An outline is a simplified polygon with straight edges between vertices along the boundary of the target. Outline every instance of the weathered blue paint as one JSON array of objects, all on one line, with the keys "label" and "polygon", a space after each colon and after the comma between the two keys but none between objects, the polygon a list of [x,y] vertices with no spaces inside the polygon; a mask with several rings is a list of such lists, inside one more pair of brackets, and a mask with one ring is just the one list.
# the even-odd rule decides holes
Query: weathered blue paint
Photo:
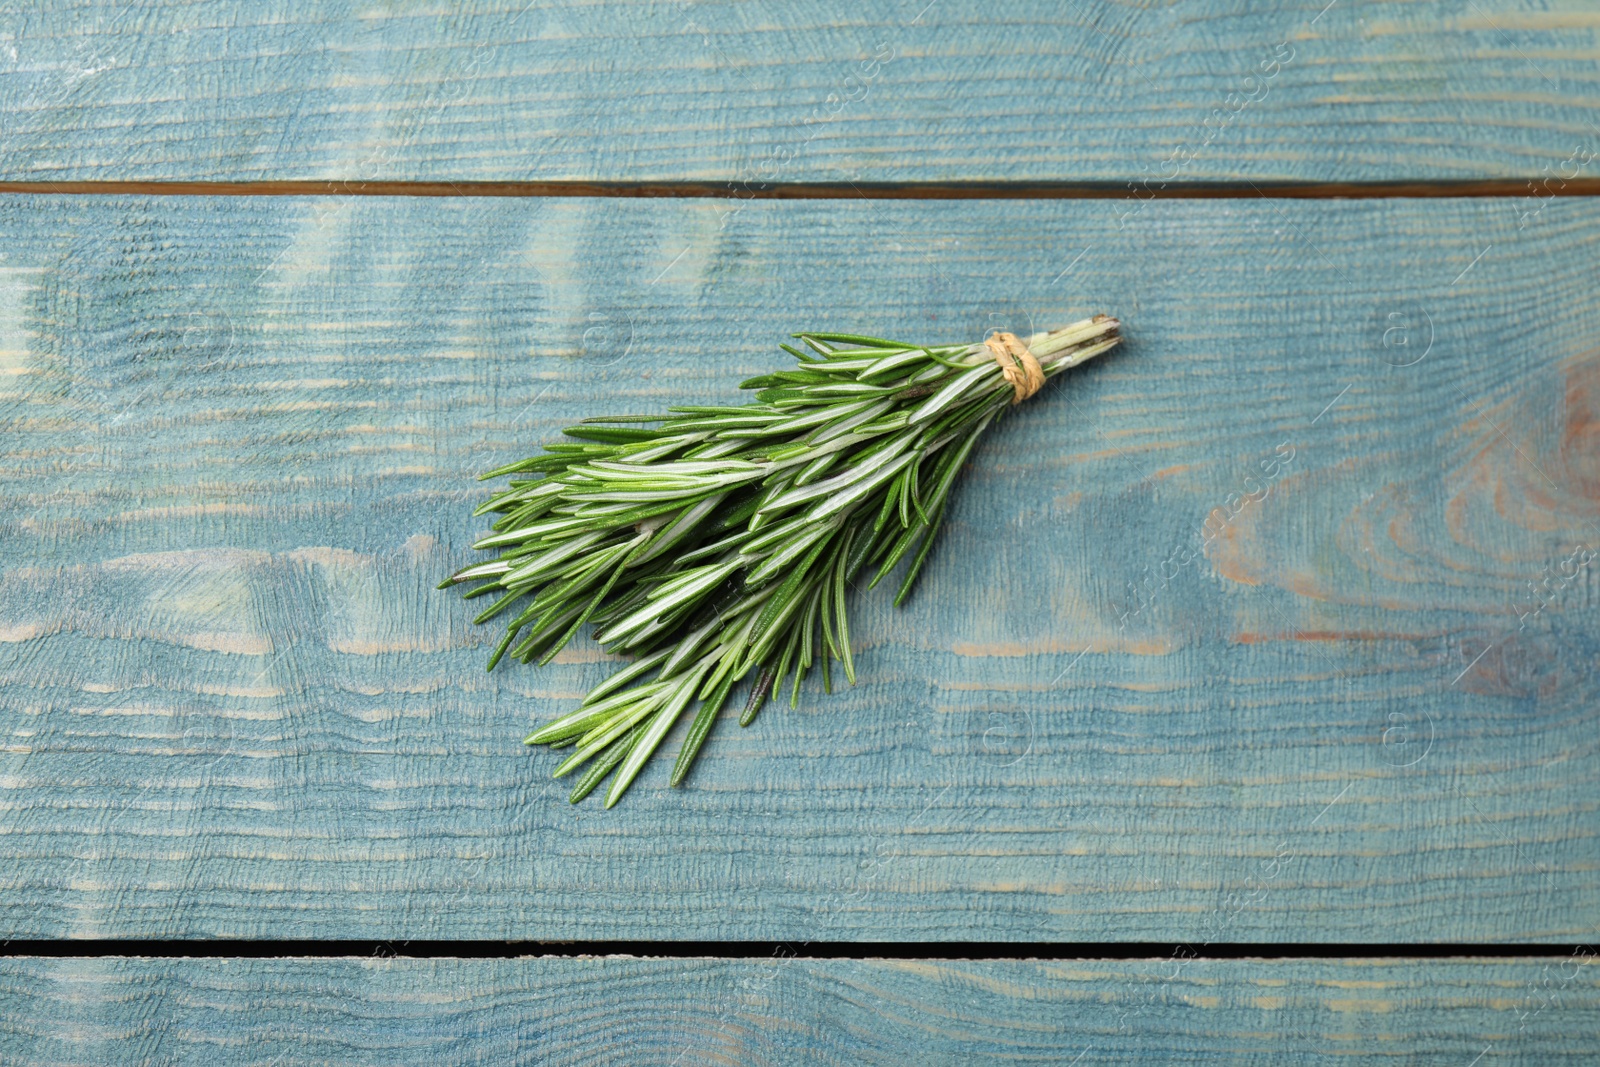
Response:
[{"label": "weathered blue paint", "polygon": [[[1596,932],[1595,568],[1573,554],[1596,546],[1600,307],[1591,298],[1595,205],[1563,200],[1525,229],[1505,202],[1157,202],[1124,219],[1107,203],[753,203],[728,218],[705,202],[22,198],[0,199],[0,450],[0,926],[14,936],[525,937],[1098,940],[1580,940]],[[520,746],[529,725],[560,711],[607,670],[584,645],[548,669],[481,670],[492,635],[434,582],[470,556],[476,472],[518,455],[589,413],[732,398],[738,378],[781,363],[776,341],[800,326],[946,339],[1060,323],[1102,309],[1125,318],[1128,346],[1029,401],[976,452],[918,596],[898,614],[876,593],[858,598],[861,686],[716,732],[686,790],[652,766],[617,810],[567,806],[549,754]]]},{"label": "weathered blue paint", "polygon": [[244,0],[198,5],[170,0],[62,5],[12,2],[0,7],[0,180],[611,180],[824,181],[1100,180],[1122,182],[1220,179],[1337,181],[1509,177],[1555,182],[1594,174],[1600,92],[1593,73],[1599,23],[1581,4],[1496,0],[1446,6],[1388,1],[1101,0],[1080,3],[890,0],[829,4],[460,2],[426,8],[337,1],[312,5]]},{"label": "weathered blue paint", "polygon": [[904,961],[773,959],[738,960],[606,958],[483,960],[351,959],[0,959],[0,1054],[9,1062],[51,1067],[89,1063],[113,1067],[153,1064],[372,1065],[485,1063],[498,1065],[853,1064],[889,1065],[1207,1063],[1304,1067],[1346,1057],[1356,1062],[1503,1063],[1534,1066],[1589,1063],[1600,1018],[1600,988],[1592,955],[1546,959],[1155,961]]}]

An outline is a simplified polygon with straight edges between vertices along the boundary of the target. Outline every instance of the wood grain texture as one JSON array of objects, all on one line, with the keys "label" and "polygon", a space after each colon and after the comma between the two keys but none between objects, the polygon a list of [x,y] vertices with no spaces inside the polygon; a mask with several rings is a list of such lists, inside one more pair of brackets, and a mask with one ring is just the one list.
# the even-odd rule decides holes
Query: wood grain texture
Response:
[{"label": "wood grain texture", "polygon": [[162,1064],[296,1065],[503,1064],[575,1065],[1026,1064],[1218,1063],[1299,1067],[1332,1061],[1468,1064],[1474,1060],[1535,1066],[1592,1062],[1600,1023],[1600,980],[1590,955],[1545,960],[1104,962],[641,959],[619,957],[475,961],[340,959],[328,960],[0,959],[0,1053],[10,1062],[52,1067],[90,1063],[111,1067]]},{"label": "wood grain texture", "polygon": [[[1130,218],[1108,203],[752,203],[597,201],[30,199],[1,199],[0,395],[0,927],[10,936],[1361,941],[1585,940],[1597,931],[1596,567],[1574,556],[1599,546],[1600,314],[1591,285],[1598,204],[1558,200],[1529,222],[1505,202],[1151,203]],[[733,398],[737,379],[783,362],[775,341],[804,326],[947,339],[1057,324],[1103,309],[1128,322],[1127,348],[1029,401],[976,451],[918,595],[898,613],[877,593],[858,597],[860,687],[716,732],[686,790],[666,790],[667,765],[649,767],[621,808],[568,807],[550,757],[519,742],[607,672],[587,645],[546,669],[481,670],[495,634],[434,582],[471,556],[476,472],[521,455],[582,415]]]},{"label": "wood grain texture", "polygon": [[1600,17],[1582,0],[1484,0],[1446,5],[1398,1],[1093,0],[1077,4],[920,0],[754,6],[738,3],[537,3],[507,0],[419,4],[232,2],[198,5],[171,0],[41,5],[9,0],[0,9],[0,180],[597,180],[838,181],[1081,180],[1411,180],[1506,177],[1561,181],[1595,174]]}]

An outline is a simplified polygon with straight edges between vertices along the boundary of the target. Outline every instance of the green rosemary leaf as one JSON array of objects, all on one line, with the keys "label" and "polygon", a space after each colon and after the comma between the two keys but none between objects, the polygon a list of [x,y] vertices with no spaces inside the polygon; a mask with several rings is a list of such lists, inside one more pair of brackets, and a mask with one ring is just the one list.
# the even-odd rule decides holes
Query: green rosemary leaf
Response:
[{"label": "green rosemary leaf", "polygon": [[[504,596],[474,618],[474,624],[480,625],[488,621],[498,614],[514,601],[520,598],[524,594],[514,591]],[[464,599],[473,599],[482,592],[482,587],[465,594]],[[501,588],[496,582],[493,588]]]},{"label": "green rosemary leaf", "polygon": [[795,559],[801,557],[813,544],[820,546],[826,543],[826,539],[836,532],[836,527],[825,524],[808,524],[804,531],[793,538],[779,550],[772,553],[764,560],[750,570],[746,577],[746,586],[752,586],[776,577]]},{"label": "green rosemary leaf", "polygon": [[[826,663],[829,657],[838,658],[839,648],[834,630],[834,617],[831,581],[824,581],[823,595],[820,604],[819,619],[821,626],[823,639],[824,677],[827,685]],[[825,691],[831,692],[831,683]]]},{"label": "green rosemary leaf", "polygon": [[525,739],[525,744],[543,744],[569,736],[580,736],[587,733],[602,722],[608,720],[620,709],[625,708],[667,687],[668,682],[655,682],[619,693],[614,693],[607,698],[584,706],[546,725]]},{"label": "green rosemary leaf", "polygon": [[[548,662],[588,624],[605,651],[637,655],[589,692],[578,708],[531,732],[526,742],[565,750],[556,777],[586,766],[570,798],[578,803],[610,774],[605,806],[616,804],[693,701],[701,701],[671,774],[678,786],[700,754],[734,685],[758,670],[741,722],[747,726],[787,682],[793,708],[809,669],[820,666],[824,690],[831,692],[835,659],[852,685],[857,679],[848,615],[849,588],[868,563],[878,567],[870,589],[912,554],[895,603],[907,598],[938,536],[952,486],[981,434],[1021,396],[982,344],[918,346],[863,335],[812,332],[783,347],[799,365],[746,379],[755,401],[738,405],[672,407],[663,415],[596,416],[564,430],[566,440],[482,476],[508,480],[472,511],[493,521],[473,547],[495,555],[451,574],[440,588],[464,585],[464,599],[496,595],[476,620],[506,625],[487,663],[492,671],[505,657]],[[1025,385],[1034,386],[1109,349],[1120,341],[1116,320],[1100,316],[1025,341],[1038,366]],[[1019,353],[1012,366],[1029,371]]]},{"label": "green rosemary leaf", "polygon": [[637,430],[621,428],[607,428],[588,426],[574,426],[566,428],[561,432],[570,437],[601,442],[622,444],[653,440],[660,436],[659,432],[654,430]]},{"label": "green rosemary leaf", "polygon": [[934,543],[936,534],[944,514],[944,509],[942,506],[934,512],[933,520],[929,524],[900,589],[893,602],[896,607],[902,606],[907,598]]},{"label": "green rosemary leaf", "polygon": [[910,480],[917,464],[913,463],[897,477],[892,491],[898,502],[898,511],[901,528],[905,529],[911,527],[910,510],[911,485]]},{"label": "green rosemary leaf", "polygon": [[987,422],[985,420],[979,427],[944,458],[936,474],[934,490],[927,497],[927,507],[941,508],[956,475],[970,453]]},{"label": "green rosemary leaf", "polygon": [[614,675],[591,691],[583,702],[585,706],[591,705],[619,690],[627,684],[663,663],[670,654],[670,649],[656,654],[640,658]]},{"label": "green rosemary leaf", "polygon": [[873,455],[835,476],[805,487],[792,489],[763,504],[762,510],[778,510],[821,497],[829,497],[832,504],[838,495],[850,489],[855,496],[861,496],[882,477],[874,478],[882,469],[894,461],[897,454],[911,443],[907,436],[892,440]]},{"label": "green rosemary leaf", "polygon": [[880,506],[878,514],[873,526],[874,535],[880,531],[894,513],[897,505],[898,494],[903,487],[903,483],[897,478],[891,485]]},{"label": "green rosemary leaf", "polygon": [[907,468],[907,483],[904,491],[923,525],[929,525],[929,518],[919,497],[919,469],[921,465],[922,453],[919,452],[918,459]]},{"label": "green rosemary leaf", "polygon": [[795,348],[785,343],[780,343],[779,347],[786,352],[794,357],[803,364],[808,364],[818,361],[814,357]]},{"label": "green rosemary leaf", "polygon": [[905,454],[878,468],[866,478],[857,481],[823,500],[807,513],[808,519],[816,521],[854,507],[864,500],[883,483],[894,477],[903,468],[915,458],[915,454]]},{"label": "green rosemary leaf", "polygon": [[801,625],[801,641],[802,663],[809,668],[813,662],[813,648],[820,648],[820,636],[818,630],[818,609],[821,597],[821,587],[816,585],[807,597],[805,611]]},{"label": "green rosemary leaf", "polygon": [[745,708],[739,720],[741,727],[747,727],[752,724],[769,696],[774,678],[772,672],[764,671],[751,691]]},{"label": "green rosemary leaf", "polygon": [[709,517],[729,494],[725,492],[708,496],[682,511],[653,541],[639,558],[640,562],[656,558],[685,540],[699,524]]},{"label": "green rosemary leaf", "polygon": [[489,582],[471,589],[462,595],[463,600],[472,600],[502,588],[496,580],[495,582]]},{"label": "green rosemary leaf", "polygon": [[775,674],[771,692],[775,695],[781,693],[782,686],[789,667],[794,658],[798,644],[799,634],[799,627],[791,627],[787,630],[789,638],[780,657],[777,670]]},{"label": "green rosemary leaf", "polygon": [[846,538],[845,543],[836,557],[833,576],[833,604],[841,663],[845,671],[847,679],[852,686],[856,684],[856,675],[853,661],[846,603],[847,570],[850,557],[850,542],[856,535],[853,530]]},{"label": "green rosemary leaf", "polygon": [[574,787],[569,797],[569,803],[576,804],[582,801],[606,776],[620,762],[629,754],[644,732],[643,723],[636,726],[625,735],[614,742],[583,776]]},{"label": "green rosemary leaf", "polygon": [[553,463],[552,457],[536,457],[529,458],[491,470],[479,476],[478,480],[483,481],[515,473],[541,469]]},{"label": "green rosemary leaf", "polygon": [[757,410],[748,406],[738,406],[716,405],[711,406],[693,405],[669,406],[666,411],[675,414],[710,415],[726,415],[741,416]]},{"label": "green rosemary leaf", "polygon": [[859,529],[847,563],[846,582],[853,582],[856,576],[882,540],[889,540],[881,537],[880,529],[869,530]]},{"label": "green rosemary leaf", "polygon": [[552,777],[561,778],[609,746],[612,742],[659,710],[663,696],[670,698],[671,694],[656,692],[643,700],[627,706],[601,722],[579,738],[577,751],[556,768]]},{"label": "green rosemary leaf", "polygon": [[873,588],[892,570],[902,557],[922,528],[921,526],[911,526],[903,531],[896,541],[881,565],[879,570],[868,586],[869,590]]},{"label": "green rosemary leaf", "polygon": [[719,646],[721,658],[714,670],[710,672],[697,695],[697,699],[706,699],[719,688],[723,681],[730,678],[737,683],[747,672],[741,665],[744,651],[747,646],[749,632],[755,621],[753,616],[748,616],[744,627],[736,638]]},{"label": "green rosemary leaf", "polygon": [[669,783],[672,787],[680,786],[692,766],[736,680],[732,673],[727,673],[710,698],[703,702],[694,719],[675,763]]},{"label": "green rosemary leaf", "polygon": [[539,620],[535,625],[532,633],[525,637],[522,643],[514,648],[511,654],[524,662],[530,662],[544,651],[582,611],[584,605],[578,604],[564,610],[558,609],[559,614],[549,614]]},{"label": "green rosemary leaf", "polygon": [[509,628],[503,638],[497,645],[486,665],[486,672],[492,672],[520,631],[520,627],[514,626]]},{"label": "green rosemary leaf", "polygon": [[758,620],[748,662],[754,663],[764,659],[780,634],[779,628],[799,607],[802,599],[801,592],[811,567],[826,546],[825,540],[814,545],[800,564],[791,571]]},{"label": "green rosemary leaf", "polygon": [[615,805],[642,768],[643,764],[659,745],[665,735],[688,705],[708,665],[703,663],[681,680],[663,708],[659,711],[627,755],[608,790],[605,805],[608,809]]},{"label": "green rosemary leaf", "polygon": [[652,591],[646,598],[649,602],[619,622],[608,626],[604,634],[597,634],[595,638],[603,644],[618,640],[655,621],[675,607],[690,604],[710,591],[740,568],[740,563],[735,561],[691,569]]},{"label": "green rosemary leaf", "polygon": [[711,618],[688,635],[678,639],[673,652],[661,670],[663,676],[673,676],[698,652],[706,645],[710,638],[718,634],[722,625],[721,615],[713,613]]},{"label": "green rosemary leaf", "polygon": [[[581,627],[592,615],[602,602],[624,572],[632,558],[631,553],[629,558],[613,571],[597,594],[591,599],[587,606],[570,625],[562,637],[545,652],[540,661],[541,666],[547,663],[566,646]],[[625,550],[630,546],[622,546]],[[609,567],[609,559],[605,565]],[[638,553],[636,548],[633,554]]]},{"label": "green rosemary leaf", "polygon": [[958,374],[938,391],[934,396],[910,414],[910,421],[913,425],[928,420],[971,390],[985,379],[995,378],[999,375],[993,363],[975,365]]},{"label": "green rosemary leaf", "polygon": [[797,629],[796,634],[796,647],[798,655],[796,661],[796,671],[791,691],[790,702],[791,710],[798,708],[798,698],[804,676],[810,664],[810,659],[805,653],[807,637]]},{"label": "green rosemary leaf", "polygon": [[848,344],[885,349],[898,350],[915,347],[907,344],[873,337],[840,333],[829,333],[808,332],[791,335],[798,339],[811,339],[834,344]]},{"label": "green rosemary leaf", "polygon": [[530,582],[536,578],[550,573],[560,564],[576,556],[596,544],[606,536],[606,531],[592,531],[578,536],[543,553],[528,561],[522,562],[514,569],[502,576],[501,584],[507,588]]},{"label": "green rosemary leaf", "polygon": [[796,386],[782,385],[761,390],[755,395],[758,402],[775,405],[782,401],[793,401],[803,404],[813,403],[814,399],[809,390]]}]

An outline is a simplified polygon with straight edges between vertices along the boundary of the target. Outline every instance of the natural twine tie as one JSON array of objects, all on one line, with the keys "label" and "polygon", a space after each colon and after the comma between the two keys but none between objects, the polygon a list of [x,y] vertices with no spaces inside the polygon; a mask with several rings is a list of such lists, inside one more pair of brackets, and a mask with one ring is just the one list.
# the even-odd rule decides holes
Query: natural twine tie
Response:
[{"label": "natural twine tie", "polygon": [[1038,360],[1023,342],[1014,334],[1007,332],[998,332],[984,341],[991,352],[1006,381],[1012,385],[1015,393],[1013,404],[1018,404],[1035,394],[1045,382],[1045,375]]}]

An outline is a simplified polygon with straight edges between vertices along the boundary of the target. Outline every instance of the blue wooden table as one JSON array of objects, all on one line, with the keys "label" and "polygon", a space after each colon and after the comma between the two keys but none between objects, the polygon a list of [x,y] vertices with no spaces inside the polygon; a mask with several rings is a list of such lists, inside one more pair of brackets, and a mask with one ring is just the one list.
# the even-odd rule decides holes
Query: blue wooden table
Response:
[{"label": "blue wooden table", "polygon": [[[1600,306],[1594,298],[1600,215],[1600,16],[1577,0],[973,3],[303,5],[144,3],[0,8],[0,811],[0,1061],[23,1063],[1320,1063],[1338,1057],[1438,1064],[1591,1062],[1600,1052],[1600,675]],[[776,341],[801,326],[951,341],[1049,328],[1104,310],[1124,320],[1125,347],[1034,398],[975,451],[918,596],[899,611],[873,593],[857,598],[859,686],[719,730],[685,790],[652,765],[618,809],[569,805],[549,754],[520,744],[610,669],[586,640],[543,669],[481,670],[495,636],[435,583],[471,556],[478,472],[528,453],[582,415],[732,400],[736,381],[783,363]]]}]

